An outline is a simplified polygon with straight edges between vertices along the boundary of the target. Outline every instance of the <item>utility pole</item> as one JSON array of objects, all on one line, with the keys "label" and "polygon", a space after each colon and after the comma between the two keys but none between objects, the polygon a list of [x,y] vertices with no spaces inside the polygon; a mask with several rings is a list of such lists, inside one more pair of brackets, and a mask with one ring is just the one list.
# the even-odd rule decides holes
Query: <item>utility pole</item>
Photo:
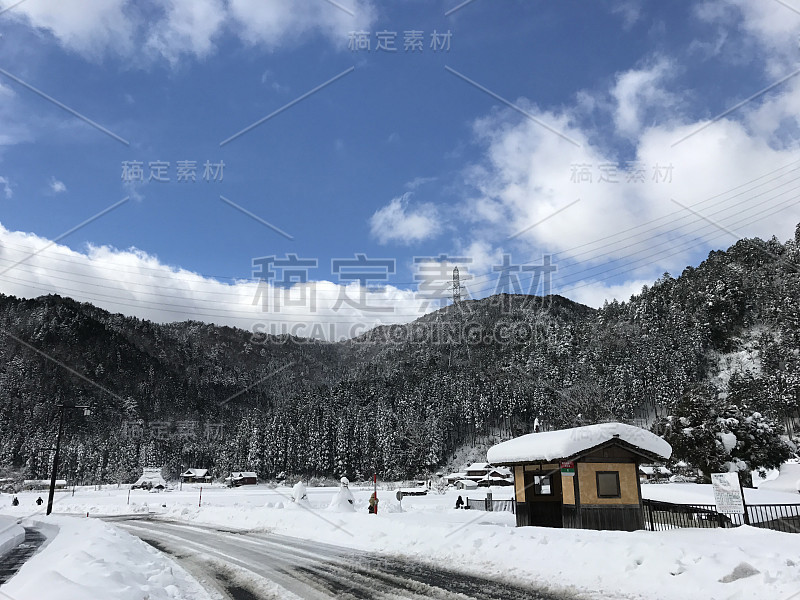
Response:
[{"label": "utility pole", "polygon": [[63,430],[64,418],[66,409],[84,409],[84,416],[91,415],[91,405],[75,405],[71,406],[63,404],[59,404],[59,425],[53,461],[47,508],[46,515],[50,515],[52,510],[59,458],[60,442]]},{"label": "utility pole", "polygon": [[458,304],[461,300],[461,293],[460,276],[458,267],[456,266],[453,270],[453,282],[452,286],[453,300],[453,305]]}]

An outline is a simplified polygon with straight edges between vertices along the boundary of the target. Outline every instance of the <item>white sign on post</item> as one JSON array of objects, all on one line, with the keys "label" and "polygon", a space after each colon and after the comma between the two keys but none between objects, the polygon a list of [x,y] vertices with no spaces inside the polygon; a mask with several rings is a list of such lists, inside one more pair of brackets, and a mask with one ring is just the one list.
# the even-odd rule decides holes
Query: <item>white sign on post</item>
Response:
[{"label": "white sign on post", "polygon": [[711,478],[716,508],[717,512],[725,514],[745,514],[744,501],[737,472],[729,473],[712,473]]}]

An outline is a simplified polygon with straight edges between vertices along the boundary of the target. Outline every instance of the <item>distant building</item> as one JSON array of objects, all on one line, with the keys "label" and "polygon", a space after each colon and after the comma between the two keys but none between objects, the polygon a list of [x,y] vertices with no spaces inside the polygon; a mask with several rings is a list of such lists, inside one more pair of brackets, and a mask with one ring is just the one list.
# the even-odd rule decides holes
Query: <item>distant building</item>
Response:
[{"label": "distant building", "polygon": [[478,482],[468,479],[463,479],[456,481],[455,486],[458,490],[470,490],[477,489],[478,485]]},{"label": "distant building", "polygon": [[662,480],[667,481],[672,474],[672,471],[663,466],[653,465],[642,465],[638,467],[641,481],[657,481]]},{"label": "distant building", "polygon": [[467,479],[466,473],[462,471],[463,472],[458,472],[452,473],[443,477],[448,485],[455,485],[457,481]]},{"label": "distant building", "polygon": [[190,468],[180,475],[181,481],[185,483],[209,483],[213,480],[209,473],[208,469]]},{"label": "distant building", "polygon": [[466,474],[466,478],[474,481],[478,481],[486,476],[492,468],[491,464],[483,462],[477,462],[479,463],[474,463],[468,466],[463,469]]},{"label": "distant building", "polygon": [[256,472],[244,472],[240,471],[238,472],[233,472],[226,479],[227,484],[232,487],[237,487],[245,485],[257,485],[258,481]]},{"label": "distant building", "polygon": [[[24,480],[22,488],[24,490],[40,490],[49,489],[50,485],[50,480],[46,480]],[[67,485],[66,480],[60,479],[55,480],[55,489],[65,489]]]},{"label": "distant building", "polygon": [[485,462],[478,462],[464,467],[458,472],[445,476],[444,478],[448,485],[456,485],[458,481],[466,480],[474,482],[478,485],[483,486],[496,486],[513,485],[513,474],[510,468],[502,467],[497,467]]},{"label": "distant building", "polygon": [[166,489],[166,483],[162,475],[162,468],[144,468],[142,476],[131,486],[131,489]]}]

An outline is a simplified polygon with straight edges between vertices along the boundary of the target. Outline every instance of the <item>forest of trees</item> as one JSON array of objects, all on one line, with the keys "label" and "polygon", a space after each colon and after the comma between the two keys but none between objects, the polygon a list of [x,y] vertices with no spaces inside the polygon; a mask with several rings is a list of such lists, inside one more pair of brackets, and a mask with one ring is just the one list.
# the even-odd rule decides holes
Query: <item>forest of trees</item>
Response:
[{"label": "forest of trees", "polygon": [[673,444],[676,456],[702,468],[769,466],[789,455],[780,435],[793,436],[800,400],[800,227],[795,240],[743,240],[674,278],[667,274],[626,302],[612,302],[597,310],[554,296],[501,295],[447,307],[407,325],[378,328],[347,342],[329,343],[280,337],[254,338],[250,332],[195,322],[159,324],[114,314],[53,295],[30,300],[0,296],[0,466],[36,478],[47,476],[57,421],[57,403],[94,403],[92,416],[69,410],[62,447],[63,477],[79,482],[129,482],[139,477],[143,466],[164,466],[168,477],[189,466],[208,467],[219,477],[234,469],[254,470],[264,479],[283,473],[361,478],[376,472],[386,479],[414,477],[434,470],[463,445],[495,442],[529,432],[536,417],[549,429],[614,419],[653,427]]}]

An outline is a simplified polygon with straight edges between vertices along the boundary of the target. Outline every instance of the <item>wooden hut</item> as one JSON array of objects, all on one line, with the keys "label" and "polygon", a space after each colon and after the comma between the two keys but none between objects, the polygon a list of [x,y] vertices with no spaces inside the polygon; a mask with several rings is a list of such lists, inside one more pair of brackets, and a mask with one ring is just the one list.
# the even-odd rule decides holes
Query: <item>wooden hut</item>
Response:
[{"label": "wooden hut", "polygon": [[245,485],[257,485],[258,481],[256,472],[243,472],[232,472],[230,476],[226,480],[231,487],[239,487]]},{"label": "wooden hut", "polygon": [[213,480],[208,470],[209,469],[190,468],[180,475],[182,482],[187,483],[209,483]]},{"label": "wooden hut", "polygon": [[513,467],[514,473],[517,526],[536,526],[633,531],[642,528],[641,493],[638,471],[639,464],[664,461],[673,452],[667,442],[647,430],[619,423],[604,423],[564,430],[530,434],[501,443],[489,449],[488,458],[492,464]]}]

